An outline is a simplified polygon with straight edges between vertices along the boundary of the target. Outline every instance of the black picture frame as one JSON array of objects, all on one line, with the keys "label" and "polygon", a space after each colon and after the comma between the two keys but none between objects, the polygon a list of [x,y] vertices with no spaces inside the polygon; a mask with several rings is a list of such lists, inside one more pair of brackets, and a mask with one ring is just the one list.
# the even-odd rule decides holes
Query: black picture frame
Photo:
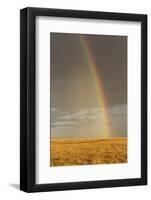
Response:
[{"label": "black picture frame", "polygon": [[[20,190],[27,192],[40,192],[49,191],[81,189],[115,187],[127,186],[140,185],[147,185],[147,15],[139,14],[131,14],[119,13],[103,12],[68,10],[59,9],[37,8],[28,7],[28,8],[21,9],[20,14]],[[35,20],[37,16],[49,16],[60,17],[77,18],[92,19],[115,20],[135,22],[141,22],[141,156],[141,178],[124,179],[116,180],[105,180],[81,182],[60,183],[44,184],[36,184],[35,179],[36,164],[35,161],[35,152],[36,154],[35,145],[36,145],[35,140],[36,135],[35,132],[35,110],[36,112],[35,105],[36,98],[35,91],[35,74],[36,70],[35,61]]]}]

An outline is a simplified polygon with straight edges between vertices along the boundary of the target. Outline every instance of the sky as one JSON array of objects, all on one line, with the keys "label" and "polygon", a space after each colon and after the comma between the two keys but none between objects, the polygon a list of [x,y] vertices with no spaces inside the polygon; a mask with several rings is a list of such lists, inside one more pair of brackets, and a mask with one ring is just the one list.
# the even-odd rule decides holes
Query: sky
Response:
[{"label": "sky", "polygon": [[[104,128],[105,126],[109,127],[110,133],[110,137],[127,137],[127,36],[93,35],[81,34],[59,33],[50,33],[50,67],[51,71],[50,90],[50,111],[51,131],[50,135],[52,139],[67,139],[98,138],[105,138]],[[104,97],[96,92],[96,88],[103,88]],[[95,69],[98,72],[95,78],[91,71]],[[104,100],[106,105],[100,103],[99,98]],[[104,112],[108,117],[108,121],[104,119]],[[85,39],[85,43],[81,42],[81,38]],[[93,57],[93,63],[91,61]]]}]

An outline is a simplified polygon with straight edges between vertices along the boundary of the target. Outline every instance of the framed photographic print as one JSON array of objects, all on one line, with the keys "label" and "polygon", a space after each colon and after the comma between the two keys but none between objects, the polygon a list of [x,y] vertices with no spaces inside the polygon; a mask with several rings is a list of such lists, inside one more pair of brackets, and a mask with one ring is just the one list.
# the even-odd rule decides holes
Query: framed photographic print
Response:
[{"label": "framed photographic print", "polygon": [[20,189],[27,192],[32,192],[62,190],[96,188],[139,185],[147,185],[147,16],[142,14],[130,14],[84,11],[40,8],[26,8],[21,10],[20,15],[20,119]]}]

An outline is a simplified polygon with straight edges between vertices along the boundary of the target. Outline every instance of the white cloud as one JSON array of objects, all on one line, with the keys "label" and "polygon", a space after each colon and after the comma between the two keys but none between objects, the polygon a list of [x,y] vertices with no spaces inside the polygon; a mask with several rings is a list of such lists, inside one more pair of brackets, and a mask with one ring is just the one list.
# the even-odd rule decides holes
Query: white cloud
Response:
[{"label": "white cloud", "polygon": [[67,121],[56,121],[58,122],[54,122],[53,125],[54,126],[68,125],[77,125],[78,123],[77,122]]},{"label": "white cloud", "polygon": [[60,119],[65,120],[77,120],[82,121],[91,120],[100,119],[102,115],[102,110],[98,107],[93,107],[91,108],[83,109],[77,112],[76,112],[66,115],[61,116]]},{"label": "white cloud", "polygon": [[61,119],[67,120],[76,119],[85,119],[87,115],[87,114],[89,111],[89,109],[83,109],[77,112],[62,116],[61,115]]},{"label": "white cloud", "polygon": [[117,116],[126,115],[127,113],[127,105],[125,104],[121,104],[123,105],[118,105],[113,107],[110,109],[109,110],[109,114],[113,116]]}]

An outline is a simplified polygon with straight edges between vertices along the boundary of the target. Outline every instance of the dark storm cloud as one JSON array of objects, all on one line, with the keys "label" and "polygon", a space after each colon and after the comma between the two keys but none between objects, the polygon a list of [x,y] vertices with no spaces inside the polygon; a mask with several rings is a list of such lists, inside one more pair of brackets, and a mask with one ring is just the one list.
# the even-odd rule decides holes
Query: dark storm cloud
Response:
[{"label": "dark storm cloud", "polygon": [[[79,34],[55,33],[51,33],[51,49],[54,49],[51,53],[51,60],[52,72],[54,83],[55,91],[55,95],[60,96],[63,104],[63,96],[65,96],[65,101],[68,101],[66,97],[70,95],[67,94],[73,89],[81,88],[86,90],[93,91],[93,87],[91,74],[88,71],[87,64],[85,61],[84,53],[82,49],[82,45],[79,38],[80,38]],[[87,40],[92,53],[96,63],[98,73],[102,80],[108,104],[108,106],[112,106],[125,103],[127,102],[127,36],[110,36],[90,35],[86,35]],[[72,89],[71,85],[75,85]],[[94,102],[90,100],[90,104]],[[61,101],[57,103],[61,105]],[[71,100],[69,96],[69,102]],[[64,91],[64,95],[62,94]]]}]

